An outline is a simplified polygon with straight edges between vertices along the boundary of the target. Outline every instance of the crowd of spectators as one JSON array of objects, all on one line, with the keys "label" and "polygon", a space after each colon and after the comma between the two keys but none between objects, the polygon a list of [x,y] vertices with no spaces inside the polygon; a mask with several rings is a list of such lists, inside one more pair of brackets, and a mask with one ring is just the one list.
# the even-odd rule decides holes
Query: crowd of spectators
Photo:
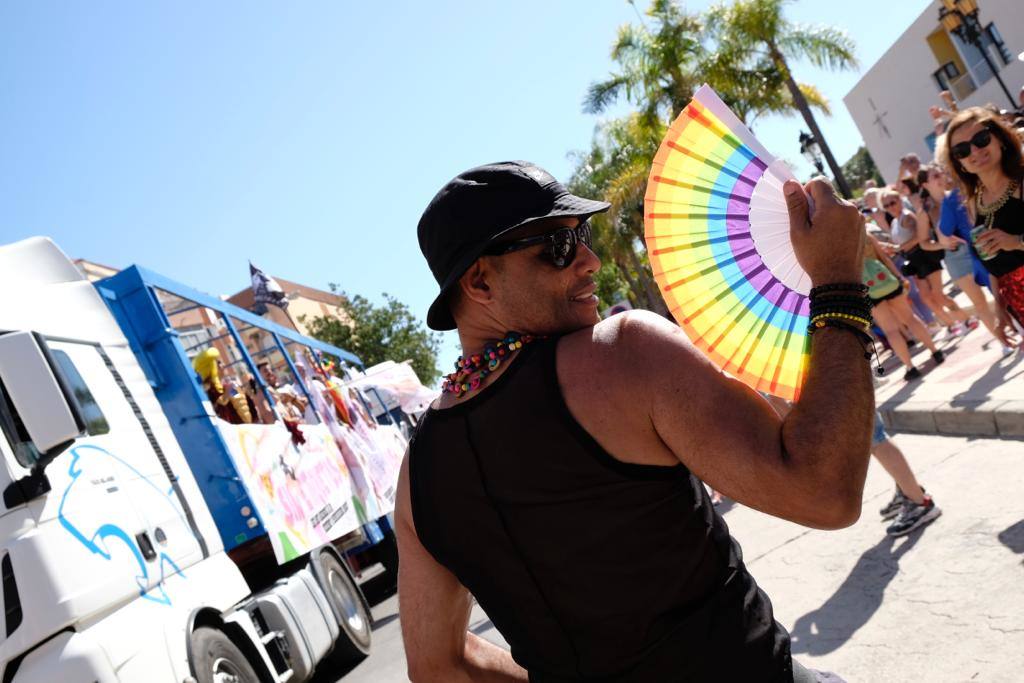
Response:
[{"label": "crowd of spectators", "polygon": [[[1003,111],[992,106],[960,110],[949,92],[942,92],[943,105],[930,107],[936,133],[935,158],[925,164],[914,152],[901,157],[894,183],[881,187],[872,181],[866,183],[860,204],[869,238],[862,275],[875,305],[875,334],[905,365],[905,380],[919,379],[923,371],[914,365],[910,349],[919,343],[929,349],[936,365],[946,360],[932,338],[944,328],[948,338],[965,335],[982,325],[997,340],[1005,356],[1014,353],[1024,329],[1024,212],[1022,146],[1024,139],[1024,88],[1020,89],[1019,109]],[[972,302],[970,316],[945,289],[947,281],[953,294],[961,292]]]}]

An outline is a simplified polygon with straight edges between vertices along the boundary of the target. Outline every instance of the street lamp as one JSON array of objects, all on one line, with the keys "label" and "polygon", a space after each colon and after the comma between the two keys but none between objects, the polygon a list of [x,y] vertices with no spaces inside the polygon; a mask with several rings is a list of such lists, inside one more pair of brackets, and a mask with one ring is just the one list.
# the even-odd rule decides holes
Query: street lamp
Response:
[{"label": "street lamp", "polygon": [[814,165],[820,175],[824,175],[823,162],[820,147],[817,140],[811,135],[803,131],[799,133],[800,150],[802,155],[806,158],[808,162]]},{"label": "street lamp", "polygon": [[939,9],[939,21],[948,32],[955,34],[963,42],[972,44],[978,49],[1009,100],[1012,108],[1016,109],[1017,105],[991,60],[987,50],[982,41],[983,30],[979,18],[979,8],[976,0],[942,0],[942,5]]}]

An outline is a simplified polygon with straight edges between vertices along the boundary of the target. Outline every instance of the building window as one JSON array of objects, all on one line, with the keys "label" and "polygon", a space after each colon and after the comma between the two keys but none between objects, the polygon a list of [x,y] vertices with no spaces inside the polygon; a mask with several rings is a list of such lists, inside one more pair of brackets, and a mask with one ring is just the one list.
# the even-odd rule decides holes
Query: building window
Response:
[{"label": "building window", "polygon": [[953,90],[951,84],[956,78],[960,76],[960,70],[954,62],[951,61],[946,63],[936,71],[932,75],[937,84],[940,91]]}]

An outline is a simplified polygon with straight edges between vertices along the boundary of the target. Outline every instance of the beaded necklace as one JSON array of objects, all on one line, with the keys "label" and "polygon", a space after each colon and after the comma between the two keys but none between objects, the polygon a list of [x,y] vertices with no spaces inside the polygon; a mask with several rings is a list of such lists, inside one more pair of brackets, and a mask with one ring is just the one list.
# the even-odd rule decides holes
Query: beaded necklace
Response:
[{"label": "beaded necklace", "polygon": [[479,388],[483,379],[496,370],[500,363],[537,337],[522,335],[516,332],[508,332],[502,340],[486,344],[482,352],[468,357],[459,357],[455,364],[456,371],[446,376],[443,382],[442,392],[453,394],[457,397]]},{"label": "beaded necklace", "polygon": [[983,204],[981,198],[986,189],[983,183],[979,182],[979,191],[976,197],[976,208],[978,215],[985,219],[984,223],[985,229],[992,229],[995,215],[1009,200],[1016,193],[1017,183],[1014,179],[1009,181],[1004,191],[995,201],[990,204]]}]

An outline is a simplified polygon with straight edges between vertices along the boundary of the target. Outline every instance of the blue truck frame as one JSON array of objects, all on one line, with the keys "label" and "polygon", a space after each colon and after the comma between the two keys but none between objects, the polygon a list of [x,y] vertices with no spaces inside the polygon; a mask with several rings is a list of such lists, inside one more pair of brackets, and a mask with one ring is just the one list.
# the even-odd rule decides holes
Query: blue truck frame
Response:
[{"label": "blue truck frame", "polygon": [[[267,534],[263,521],[241,482],[228,454],[228,447],[203,405],[207,397],[182,344],[155,292],[159,289],[218,313],[250,369],[255,370],[255,364],[240,336],[234,320],[268,332],[290,368],[294,380],[308,396],[309,391],[294,368],[284,341],[296,342],[360,368],[364,366],[358,357],[345,350],[305,336],[253,313],[138,266],[132,266],[94,284],[125,335],[159,401],[194,474],[201,491],[220,532],[225,552]],[[390,534],[391,528],[386,515],[365,523],[362,527],[366,542],[348,552],[357,553],[373,546]],[[266,394],[266,387],[258,372],[252,372],[260,388]],[[251,517],[258,520],[257,526],[249,527]],[[250,511],[247,515],[240,514],[243,509]]]}]

